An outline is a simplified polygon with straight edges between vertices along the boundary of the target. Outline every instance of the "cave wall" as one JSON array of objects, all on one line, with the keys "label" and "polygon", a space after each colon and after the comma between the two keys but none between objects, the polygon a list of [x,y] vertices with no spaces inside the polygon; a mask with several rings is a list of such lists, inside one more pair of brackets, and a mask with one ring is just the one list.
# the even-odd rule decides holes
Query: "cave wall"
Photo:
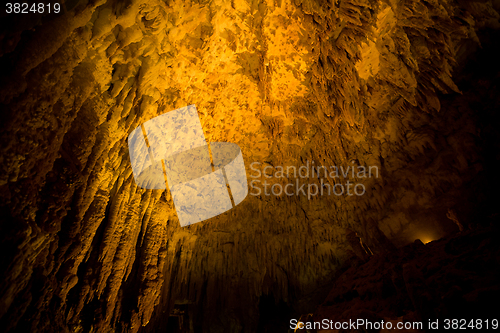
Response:
[{"label": "cave wall", "polygon": [[[1,152],[0,197],[4,251],[0,311],[1,326],[13,331],[125,331],[152,330],[163,325],[175,303],[188,303],[194,328],[209,327],[213,331],[256,331],[259,314],[258,302],[263,294],[294,305],[296,311],[308,310],[308,303],[296,302],[324,285],[354,256],[348,237],[353,229],[374,253],[381,253],[419,238],[431,240],[456,231],[457,227],[447,215],[458,215],[466,227],[473,210],[469,209],[467,191],[483,169],[482,140],[473,108],[448,98],[462,94],[453,77],[481,43],[478,33],[483,29],[498,29],[498,1],[374,1],[352,0],[326,1],[97,1],[66,2],[62,14],[46,14],[30,20],[7,15],[2,16],[1,53]],[[135,127],[159,114],[195,103],[208,141],[229,141],[241,146],[250,181],[252,161],[264,166],[299,166],[313,161],[318,165],[352,165],[377,166],[380,177],[351,179],[366,186],[365,196],[250,196],[232,210],[210,220],[180,229],[169,191],[140,189],[134,183],[126,138]],[[272,177],[271,184],[288,181]]]}]

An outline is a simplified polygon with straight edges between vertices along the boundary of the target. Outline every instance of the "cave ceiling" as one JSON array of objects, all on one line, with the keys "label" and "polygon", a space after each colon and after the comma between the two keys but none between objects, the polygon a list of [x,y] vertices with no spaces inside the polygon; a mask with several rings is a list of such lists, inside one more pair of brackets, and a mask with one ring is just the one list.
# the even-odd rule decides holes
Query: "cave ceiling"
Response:
[{"label": "cave ceiling", "polygon": [[[230,327],[254,329],[259,296],[268,294],[289,303],[325,284],[354,254],[347,237],[353,230],[375,255],[420,239],[425,242],[442,237],[458,228],[452,216],[463,216],[463,223],[472,213],[466,204],[471,201],[467,190],[483,169],[481,134],[472,101],[456,81],[470,54],[481,48],[480,31],[499,29],[498,1],[334,0],[130,1],[90,1],[66,1],[60,13],[26,17],[3,14],[0,38],[1,71],[0,118],[1,123],[0,204],[6,249],[0,309],[3,328],[24,327],[32,331],[50,331],[51,325],[77,332],[138,331],[159,320],[159,308],[169,312],[176,303],[199,304],[204,320],[217,328],[222,317],[235,318]],[[376,167],[378,177],[346,177],[366,190],[363,195],[249,195],[238,206],[214,218],[181,228],[169,190],[146,190],[135,185],[126,139],[134,129],[154,117],[188,105],[195,105],[207,142],[233,142],[241,148],[249,182],[256,179],[283,186],[295,178],[259,176],[251,167],[270,170],[308,165]],[[309,183],[321,184],[319,178],[307,177]],[[493,98],[482,88],[483,99]],[[324,179],[333,186],[339,179]]]}]

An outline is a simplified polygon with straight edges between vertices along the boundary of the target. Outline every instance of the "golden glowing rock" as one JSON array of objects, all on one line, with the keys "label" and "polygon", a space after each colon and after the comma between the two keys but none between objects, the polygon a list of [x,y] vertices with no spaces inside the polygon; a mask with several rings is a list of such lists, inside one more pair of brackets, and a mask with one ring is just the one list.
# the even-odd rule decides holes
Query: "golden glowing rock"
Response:
[{"label": "golden glowing rock", "polygon": [[[436,239],[456,228],[446,217],[447,209],[467,202],[463,190],[482,168],[476,142],[480,133],[472,107],[460,108],[442,97],[447,94],[458,100],[455,104],[472,103],[467,97],[459,101],[459,90],[452,74],[456,65],[464,65],[468,55],[463,49],[478,42],[477,29],[497,24],[498,15],[490,1],[450,2],[341,0],[337,1],[290,0],[174,1],[145,0],[113,1],[100,0],[74,3],[67,13],[14,25],[12,15],[4,19],[13,29],[0,34],[1,79],[0,214],[5,216],[6,271],[0,295],[0,316],[8,329],[17,325],[26,331],[138,331],[141,326],[164,329],[165,319],[176,303],[188,304],[193,321],[214,331],[232,332],[257,330],[259,296],[271,294],[290,305],[329,281],[354,255],[345,230],[354,230],[375,255],[412,241],[418,230],[426,230]],[[231,142],[240,146],[249,179],[284,186],[296,178],[254,176],[250,164],[257,161],[259,167],[302,166],[309,162],[325,166],[375,166],[380,177],[345,177],[367,189],[363,196],[250,195],[234,209],[207,221],[181,229],[169,190],[146,190],[135,185],[126,138],[137,126],[168,111],[195,104],[208,142]],[[305,177],[306,183],[335,185],[340,179]],[[320,302],[320,295],[303,308]]]}]

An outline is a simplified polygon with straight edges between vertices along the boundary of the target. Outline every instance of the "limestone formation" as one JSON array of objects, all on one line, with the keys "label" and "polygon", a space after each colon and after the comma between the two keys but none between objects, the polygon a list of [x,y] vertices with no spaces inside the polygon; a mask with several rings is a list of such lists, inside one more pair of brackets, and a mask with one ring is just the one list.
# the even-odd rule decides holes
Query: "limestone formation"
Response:
[{"label": "limestone formation", "polygon": [[[0,208],[1,244],[0,326],[7,332],[165,332],[170,324],[191,332],[263,332],[274,323],[268,311],[302,315],[314,312],[334,285],[336,277],[352,265],[361,265],[349,240],[349,229],[361,238],[364,260],[389,253],[420,238],[425,243],[458,232],[449,210],[465,229],[479,228],[499,217],[494,196],[486,192],[498,185],[498,135],[493,116],[499,108],[498,36],[500,4],[497,0],[148,0],[65,0],[60,13],[0,14]],[[181,228],[168,190],[146,190],[135,185],[127,144],[128,135],[142,123],[161,114],[195,103],[208,142],[233,142],[241,148],[249,182],[281,186],[298,181],[327,190],[340,183],[362,184],[364,195],[251,194],[233,209],[212,219]],[[267,177],[280,167],[314,166],[373,167],[370,178],[357,173],[335,178],[323,175]],[[401,280],[416,269],[408,266],[394,278]],[[411,304],[424,304],[408,292]]]}]

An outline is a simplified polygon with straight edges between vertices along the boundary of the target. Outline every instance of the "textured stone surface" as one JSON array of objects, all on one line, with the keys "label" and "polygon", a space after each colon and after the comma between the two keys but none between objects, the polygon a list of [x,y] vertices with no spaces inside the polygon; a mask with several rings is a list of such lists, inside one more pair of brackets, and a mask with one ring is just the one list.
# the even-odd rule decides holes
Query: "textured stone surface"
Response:
[{"label": "textured stone surface", "polygon": [[[500,292],[498,281],[500,276],[492,267],[500,262],[500,249],[497,242],[492,241],[491,235],[498,236],[498,229],[489,228],[479,230],[469,231],[426,244],[418,240],[390,254],[388,258],[374,256],[366,263],[350,268],[337,279],[333,288],[322,304],[307,321],[302,321],[305,327],[314,325],[324,319],[341,322],[347,319],[364,319],[373,322],[392,322],[395,328],[397,322],[412,323],[422,322],[427,326],[430,320],[434,323],[437,319],[441,329],[445,327],[444,319],[465,319],[468,325],[472,319],[475,325],[478,318],[497,318],[498,306],[494,305]],[[415,326],[413,330],[406,330],[406,332],[424,332]],[[342,332],[357,332],[362,330],[347,329]],[[313,332],[332,332],[327,330],[318,329]],[[297,332],[305,332],[305,329],[298,329]]]},{"label": "textured stone surface", "polygon": [[[463,69],[473,58],[480,42],[490,45],[495,34],[486,34],[482,41],[480,32],[498,28],[498,1],[377,1],[350,0],[328,1],[97,1],[67,2],[65,14],[25,18],[3,15],[0,39],[1,70],[0,119],[0,208],[4,254],[1,260],[0,325],[8,331],[131,331],[163,329],[175,303],[187,303],[193,330],[256,332],[261,312],[258,301],[267,295],[302,313],[322,298],[312,292],[331,282],[339,268],[349,264],[357,251],[346,237],[353,230],[374,254],[380,254],[419,238],[428,241],[458,230],[456,224],[446,216],[451,209],[465,227],[492,213],[492,206],[480,206],[488,197],[480,192],[485,181],[498,183],[498,177],[483,176],[498,159],[496,139],[490,117],[498,107],[498,70],[479,76]],[[349,165],[378,166],[379,178],[359,179],[368,191],[363,197],[250,196],[233,210],[208,221],[180,229],[169,191],[145,190],[134,185],[126,138],[135,127],[159,114],[195,103],[207,141],[233,142],[240,145],[250,178],[252,161],[265,166],[299,166],[313,161],[318,165]],[[460,88],[455,81],[453,69],[464,77]],[[271,183],[286,182],[272,177]]]}]

